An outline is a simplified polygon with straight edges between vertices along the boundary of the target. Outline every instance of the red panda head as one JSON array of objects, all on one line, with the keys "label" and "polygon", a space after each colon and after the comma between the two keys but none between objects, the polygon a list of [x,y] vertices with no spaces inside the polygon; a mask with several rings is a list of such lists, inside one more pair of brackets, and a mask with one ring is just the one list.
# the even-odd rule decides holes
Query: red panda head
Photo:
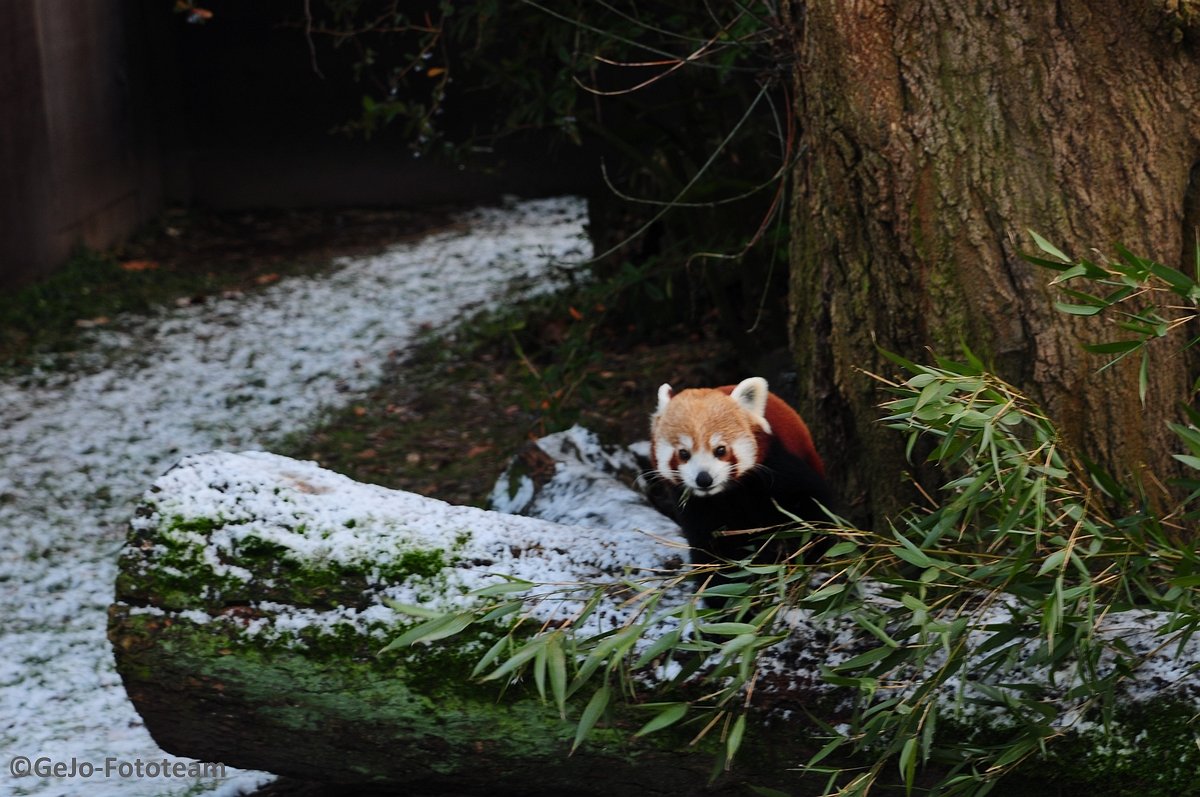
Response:
[{"label": "red panda head", "polygon": [[760,435],[771,435],[771,428],[765,417],[768,395],[767,382],[758,376],[741,381],[734,389],[689,389],[676,394],[668,384],[661,385],[658,394],[658,406],[651,420],[651,453],[654,466],[661,477],[674,484],[683,484],[693,495],[706,496],[720,493],[761,462]]}]

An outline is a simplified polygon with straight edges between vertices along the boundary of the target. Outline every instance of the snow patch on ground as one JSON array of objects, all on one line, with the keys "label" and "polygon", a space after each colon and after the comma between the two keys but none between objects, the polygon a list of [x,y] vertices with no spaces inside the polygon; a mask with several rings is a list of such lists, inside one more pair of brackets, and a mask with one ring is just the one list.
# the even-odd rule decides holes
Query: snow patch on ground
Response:
[{"label": "snow patch on ground", "polygon": [[[573,198],[523,202],[466,213],[453,228],[374,256],[344,259],[333,275],[288,280],[253,295],[218,299],[144,319],[123,319],[96,334],[78,370],[46,372],[0,382],[0,655],[0,759],[9,764],[19,756],[56,762],[161,761],[163,757],[125,696],[105,635],[107,607],[112,598],[117,556],[135,500],[154,478],[187,454],[219,448],[265,448],[289,433],[314,423],[324,409],[343,405],[375,383],[389,352],[407,347],[422,329],[445,327],[474,312],[564,285],[574,264],[591,255],[584,233],[585,203]],[[0,791],[23,795],[116,795],[235,794],[263,782],[261,774],[229,771],[225,780],[105,777],[103,769],[89,778],[0,775]]]}]

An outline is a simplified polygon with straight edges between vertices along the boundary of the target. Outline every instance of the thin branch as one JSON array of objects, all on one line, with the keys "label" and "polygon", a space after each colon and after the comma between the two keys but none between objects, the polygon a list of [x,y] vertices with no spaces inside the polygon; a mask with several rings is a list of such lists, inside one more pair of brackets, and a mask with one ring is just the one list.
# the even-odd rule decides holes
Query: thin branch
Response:
[{"label": "thin branch", "polygon": [[751,116],[754,110],[768,91],[768,87],[764,85],[738,121],[701,167],[676,195],[675,199],[657,212],[653,217],[631,235],[602,253],[593,257],[590,262],[599,261],[615,252],[644,233],[660,219],[694,186],[713,164],[718,156],[736,135]]},{"label": "thin branch", "polygon": [[312,70],[319,77],[324,81],[325,77],[318,64],[315,45],[313,37],[313,19],[311,7],[311,0],[304,0],[305,32],[305,37],[309,51]]}]

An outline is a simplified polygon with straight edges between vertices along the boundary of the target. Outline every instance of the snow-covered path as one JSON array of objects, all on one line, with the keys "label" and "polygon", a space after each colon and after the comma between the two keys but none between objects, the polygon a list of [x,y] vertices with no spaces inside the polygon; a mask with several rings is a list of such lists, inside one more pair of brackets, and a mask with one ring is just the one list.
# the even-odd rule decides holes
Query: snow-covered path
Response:
[{"label": "snow-covered path", "polygon": [[[441,328],[467,313],[561,285],[566,263],[582,262],[591,252],[583,234],[584,206],[579,199],[535,200],[467,214],[455,228],[374,256],[350,260],[331,276],[289,280],[254,295],[205,303],[98,332],[87,369],[0,384],[0,763],[0,795],[128,795],[235,794],[264,780],[262,774],[227,771],[224,778],[179,777],[157,764],[181,762],[157,749],[126,698],[105,637],[106,609],[113,595],[116,558],[134,502],[151,481],[183,455],[204,450],[268,448],[287,433],[313,424],[324,408],[342,405],[375,382],[388,352],[406,347],[423,327]],[[21,776],[25,764],[44,773]]]}]

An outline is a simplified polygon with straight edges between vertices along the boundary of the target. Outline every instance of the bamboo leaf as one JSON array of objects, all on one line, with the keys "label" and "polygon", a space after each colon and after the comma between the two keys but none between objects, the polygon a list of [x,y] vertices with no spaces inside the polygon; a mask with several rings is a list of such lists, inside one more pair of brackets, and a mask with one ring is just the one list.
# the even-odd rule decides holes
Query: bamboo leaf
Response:
[{"label": "bamboo leaf", "polygon": [[472,679],[475,677],[494,662],[505,645],[510,643],[510,637],[502,637],[496,641],[475,666],[471,674]]},{"label": "bamboo leaf", "polygon": [[1197,283],[1190,277],[1182,272],[1175,269],[1153,261],[1147,261],[1146,265],[1150,272],[1168,284],[1175,294],[1191,299],[1198,288]]},{"label": "bamboo leaf", "polygon": [[938,567],[938,563],[921,550],[914,544],[898,532],[893,535],[901,544],[899,548],[894,546],[890,549],[895,555],[907,562],[923,569],[934,567]]},{"label": "bamboo leaf", "polygon": [[748,623],[734,622],[720,622],[709,624],[698,624],[697,630],[705,634],[709,634],[729,636],[736,636],[746,634],[752,634],[758,631],[758,627]]},{"label": "bamboo leaf", "polygon": [[563,649],[561,636],[556,634],[548,645],[548,667],[551,692],[552,696],[561,716],[565,719],[566,713],[567,677],[566,670],[565,653]]},{"label": "bamboo leaf", "polygon": [[854,617],[855,622],[866,629],[888,647],[894,649],[899,647],[899,643],[887,634],[885,630],[864,616],[860,615]]},{"label": "bamboo leaf", "polygon": [[1028,231],[1033,238],[1039,249],[1065,263],[1070,263],[1071,259],[1055,246],[1036,232],[1031,229]]},{"label": "bamboo leaf", "polygon": [[1104,308],[1109,306],[1115,302],[1088,293],[1062,287],[1060,287],[1060,291],[1067,296],[1078,301],[1084,305]]},{"label": "bamboo leaf", "polygon": [[523,608],[523,604],[521,600],[516,600],[500,604],[479,619],[479,623],[489,623],[507,616],[516,612]]},{"label": "bamboo leaf", "polygon": [[572,754],[589,734],[606,709],[610,699],[610,687],[606,684],[600,687],[593,695],[584,709],[577,727],[571,750]]},{"label": "bamboo leaf", "polygon": [[474,615],[468,611],[460,614],[444,615],[413,627],[384,647],[379,653],[387,652],[421,642],[428,643],[456,635],[474,622]]},{"label": "bamboo leaf", "polygon": [[1020,257],[1027,262],[1061,272],[1063,272],[1060,276],[1055,278],[1055,281],[1066,279],[1083,272],[1076,266],[1066,263],[1039,257],[1026,253],[1021,253]]},{"label": "bamboo leaf", "polygon": [[834,737],[827,743],[815,754],[814,754],[804,766],[807,768],[812,768],[838,749],[849,742],[847,737],[838,735]]},{"label": "bamboo leaf", "polygon": [[761,639],[756,633],[746,633],[735,637],[721,647],[721,656],[728,656],[753,645]]},{"label": "bamboo leaf", "polygon": [[834,669],[839,671],[843,671],[859,669],[882,660],[892,653],[892,649],[885,645],[854,656],[837,665]]},{"label": "bamboo leaf", "polygon": [[825,554],[825,559],[835,559],[842,556],[852,555],[858,551],[858,545],[851,541],[842,541],[832,546]]},{"label": "bamboo leaf", "polygon": [[907,739],[904,743],[900,752],[898,764],[900,772],[904,780],[906,794],[911,794],[915,781],[916,766],[918,745],[918,740],[915,736]]},{"label": "bamboo leaf", "polygon": [[671,703],[666,706],[640,729],[634,734],[635,738],[644,736],[670,726],[682,719],[686,714],[689,708],[689,703]]},{"label": "bamboo leaf", "polygon": [[545,645],[545,639],[540,637],[529,641],[494,671],[481,680],[485,681],[496,680],[514,671],[538,654],[539,650]]},{"label": "bamboo leaf", "polygon": [[1190,455],[1174,454],[1173,458],[1183,463],[1191,468],[1200,470],[1200,457]]},{"label": "bamboo leaf", "polygon": [[546,696],[546,674],[549,646],[549,640],[547,640],[547,644],[540,646],[537,651],[534,658],[533,674],[534,678],[535,686],[541,700],[545,702]]},{"label": "bamboo leaf", "polygon": [[644,666],[652,661],[660,655],[677,644],[680,638],[680,630],[674,629],[661,637],[642,653],[635,664],[635,668],[639,668]]},{"label": "bamboo leaf", "polygon": [[385,605],[400,613],[416,617],[435,618],[444,616],[445,612],[434,610],[419,605],[403,603],[386,597],[381,600]]},{"label": "bamboo leaf", "polygon": [[1192,425],[1176,424],[1172,423],[1167,425],[1185,444],[1195,454],[1200,455],[1200,429]]},{"label": "bamboo leaf", "polygon": [[1068,553],[1068,549],[1064,548],[1055,551],[1046,557],[1045,561],[1037,572],[1038,577],[1046,574],[1046,573],[1060,568],[1065,560]]},{"label": "bamboo leaf", "polygon": [[702,597],[714,596],[717,597],[735,597],[744,594],[752,588],[751,584],[747,582],[731,582],[721,584],[711,585],[705,588],[701,594]]},{"label": "bamboo leaf", "polygon": [[498,596],[527,590],[535,585],[534,583],[518,579],[511,579],[472,591],[470,595],[489,597]]},{"label": "bamboo leaf", "polygon": [[734,723],[726,739],[726,744],[725,765],[727,770],[730,767],[734,757],[742,742],[744,736],[746,725],[746,714],[740,714]]},{"label": "bamboo leaf", "polygon": [[804,602],[817,602],[844,592],[846,585],[842,583],[825,586],[810,594],[801,599]]},{"label": "bamboo leaf", "polygon": [[1142,405],[1145,405],[1148,388],[1149,374],[1149,360],[1148,351],[1143,350],[1139,372],[1139,398]]},{"label": "bamboo leaf", "polygon": [[1068,304],[1061,302],[1055,302],[1055,308],[1061,312],[1074,315],[1089,316],[1097,314],[1102,308],[1097,306],[1079,305]]}]

